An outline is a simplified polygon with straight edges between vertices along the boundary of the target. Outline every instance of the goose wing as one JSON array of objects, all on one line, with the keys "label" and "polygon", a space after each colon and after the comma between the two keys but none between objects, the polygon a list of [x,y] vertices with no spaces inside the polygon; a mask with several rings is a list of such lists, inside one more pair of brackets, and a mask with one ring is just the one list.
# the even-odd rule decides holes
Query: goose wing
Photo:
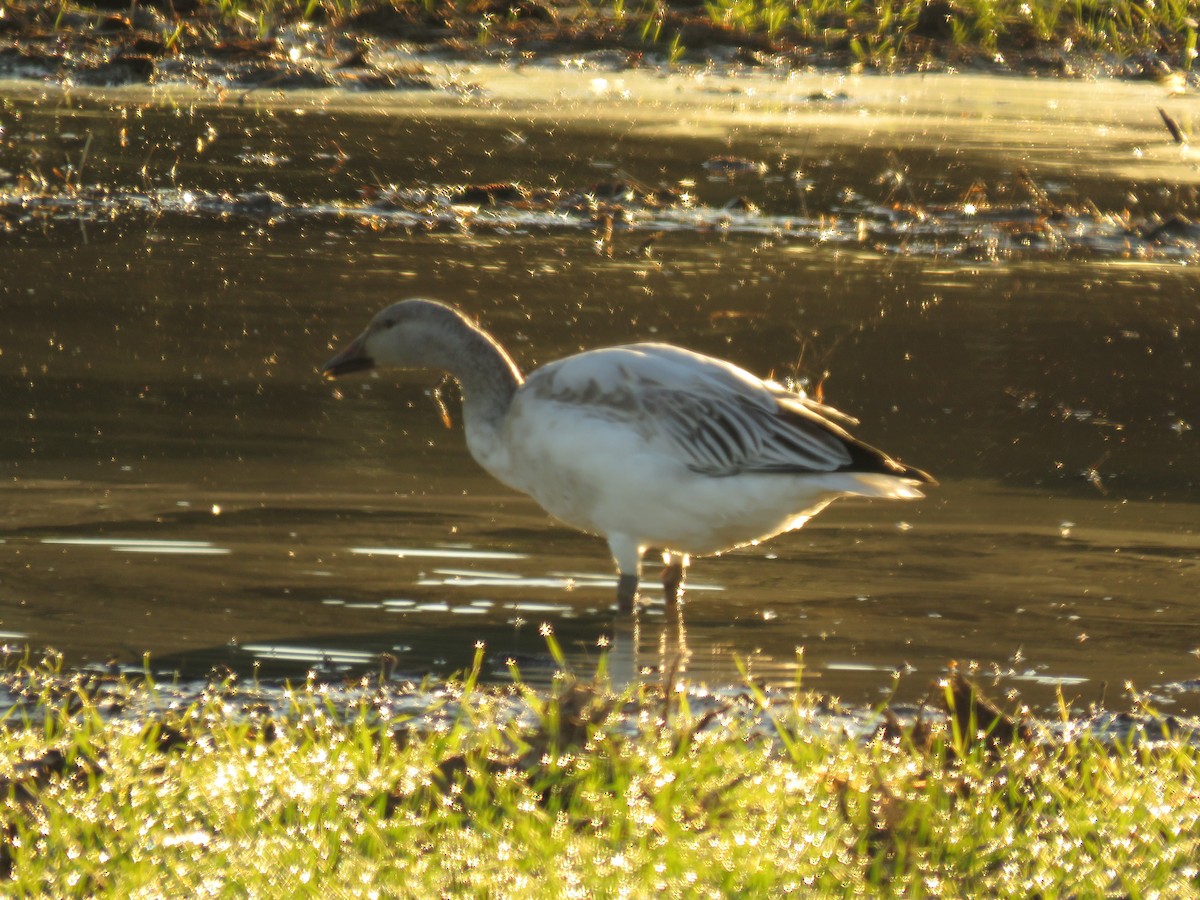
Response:
[{"label": "goose wing", "polygon": [[745,473],[806,473],[842,471],[871,471],[925,480],[929,477],[895,462],[881,452],[856,440],[844,428],[857,422],[841,412],[761,379],[731,364],[668,345],[638,344],[583,353],[548,365],[531,375],[525,388],[538,397],[572,405],[638,430],[648,442],[665,442],[690,470],[717,477]]}]

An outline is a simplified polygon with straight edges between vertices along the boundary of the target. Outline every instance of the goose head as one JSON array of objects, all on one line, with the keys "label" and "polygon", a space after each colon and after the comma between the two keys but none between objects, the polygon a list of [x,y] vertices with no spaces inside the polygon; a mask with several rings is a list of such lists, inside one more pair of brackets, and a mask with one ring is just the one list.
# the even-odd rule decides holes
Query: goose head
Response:
[{"label": "goose head", "polygon": [[410,299],[392,304],[375,315],[363,332],[354,339],[324,365],[321,374],[331,379],[355,372],[366,371],[378,367],[421,368],[447,368],[447,352],[451,346],[461,341],[463,333],[472,330],[470,323],[453,308],[432,300]]},{"label": "goose head", "polygon": [[365,330],[325,364],[321,373],[329,379],[378,367],[439,370],[449,374],[462,388],[469,444],[474,433],[476,444],[480,443],[482,430],[496,427],[503,419],[522,380],[519,369],[498,343],[457,309],[437,301],[413,298],[394,303],[375,315]]}]

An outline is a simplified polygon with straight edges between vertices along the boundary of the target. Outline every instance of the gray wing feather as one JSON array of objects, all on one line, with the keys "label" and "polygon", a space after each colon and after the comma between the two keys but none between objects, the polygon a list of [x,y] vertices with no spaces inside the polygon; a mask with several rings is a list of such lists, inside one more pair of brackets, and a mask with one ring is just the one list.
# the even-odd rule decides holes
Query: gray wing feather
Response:
[{"label": "gray wing feather", "polygon": [[842,426],[856,424],[853,418],[768,381],[764,382],[730,364],[667,345],[642,344],[585,353],[550,364],[531,375],[525,388],[542,397],[588,409],[594,414],[635,427],[649,440],[665,438],[692,471],[718,476],[749,472],[828,472],[844,468],[853,461],[849,446],[855,442]]},{"label": "gray wing feather", "polygon": [[791,395],[786,404],[775,401],[770,406],[733,394],[705,397],[680,391],[648,389],[641,394],[644,411],[652,417],[688,462],[691,470],[712,475],[732,475],[740,472],[833,471],[850,464],[851,457],[842,438],[849,437],[840,427],[806,406],[799,395]]}]

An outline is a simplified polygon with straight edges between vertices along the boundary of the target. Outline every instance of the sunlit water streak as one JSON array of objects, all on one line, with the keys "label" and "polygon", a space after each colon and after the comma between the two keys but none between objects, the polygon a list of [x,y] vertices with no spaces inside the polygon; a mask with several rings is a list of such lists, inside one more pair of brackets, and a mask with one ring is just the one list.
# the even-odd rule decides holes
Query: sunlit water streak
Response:
[{"label": "sunlit water streak", "polygon": [[182,541],[143,539],[73,538],[44,538],[41,542],[45,544],[107,547],[118,552],[175,555],[226,555],[232,552],[229,548],[218,547],[207,541]]},{"label": "sunlit water streak", "polygon": [[395,548],[373,547],[351,547],[351,553],[370,556],[390,556],[402,559],[407,558],[429,558],[493,560],[508,559],[515,560],[528,558],[526,554],[461,548]]}]

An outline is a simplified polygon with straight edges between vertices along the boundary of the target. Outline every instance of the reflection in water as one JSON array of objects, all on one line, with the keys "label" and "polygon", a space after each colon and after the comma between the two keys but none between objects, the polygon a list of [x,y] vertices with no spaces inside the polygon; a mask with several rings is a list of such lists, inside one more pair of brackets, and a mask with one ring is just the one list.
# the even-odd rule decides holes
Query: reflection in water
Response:
[{"label": "reflection in water", "polygon": [[[569,591],[593,589],[601,589],[611,594],[616,585],[615,576],[590,573],[551,573],[546,577],[532,577],[511,573],[491,572],[476,570],[448,569],[435,569],[432,574],[440,577],[422,577],[416,584],[423,586],[527,588],[543,588]],[[688,581],[688,589],[703,592],[724,590],[718,585]]]},{"label": "reflection in water", "polygon": [[641,630],[640,617],[619,615],[612,622],[611,635],[601,639],[607,642],[607,667],[614,689],[623,690],[639,681],[643,675],[639,657],[641,641]]},{"label": "reflection in water", "polygon": [[673,608],[668,610],[668,620],[663,623],[660,639],[660,669],[665,673],[677,673],[680,678],[688,673],[692,654],[688,644],[683,613],[683,604],[676,604]]},{"label": "reflection in water", "polygon": [[[1080,705],[1130,680],[1167,711],[1198,710],[1195,611],[1200,589],[1200,482],[1195,469],[1200,411],[1200,303],[1193,267],[1136,259],[940,257],[777,235],[674,231],[646,246],[614,220],[611,240],[545,226],[429,232],[348,220],[282,223],[161,216],[58,227],[51,220],[7,236],[23,259],[0,282],[0,497],[0,639],[59,647],[70,660],[139,660],[148,649],[162,667],[196,675],[217,664],[293,677],[322,662],[371,669],[388,653],[406,678],[464,668],[482,639],[492,676],[503,679],[510,657],[528,678],[551,677],[539,624],[549,622],[573,665],[588,672],[611,637],[610,671],[675,673],[718,686],[741,681],[736,659],[765,681],[790,684],[803,646],[805,685],[851,702],[878,702],[901,672],[900,697],[922,697],[951,658],[1049,705],[1057,688]],[[337,327],[352,327],[385,297],[440,296],[481,317],[527,370],[585,347],[639,340],[668,340],[810,388],[864,421],[863,438],[932,468],[944,485],[917,508],[846,504],[803,532],[706,562],[710,584],[688,584],[686,636],[655,607],[613,626],[608,552],[600,540],[563,531],[529,502],[494,485],[469,461],[460,432],[442,429],[425,376],[394,374],[332,389],[316,376]],[[5,139],[41,133],[53,153],[58,117],[89,116],[95,159],[109,155],[114,178],[136,185],[149,147],[177,141],[180,128],[240,135],[171,175],[150,165],[145,178],[213,192],[267,188],[323,202],[380,179],[403,187],[511,180],[591,185],[612,172],[592,165],[604,158],[650,184],[694,180],[709,208],[740,199],[779,216],[835,217],[843,233],[862,204],[845,204],[846,191],[878,198],[878,179],[900,161],[917,196],[952,204],[976,181],[999,185],[1030,163],[1011,147],[910,145],[904,127],[873,133],[870,146],[788,131],[679,135],[523,126],[529,143],[514,153],[493,124],[356,114],[140,109],[105,134],[109,111],[79,105],[42,110],[18,105]],[[1090,170],[1070,148],[1075,171],[1031,169],[1050,191],[1109,209],[1165,203],[1163,184]],[[277,141],[320,147],[336,140],[351,156],[343,173],[301,164],[264,171],[224,162]],[[769,162],[768,177],[706,182],[702,162],[725,152]],[[420,135],[436,154],[372,154],[372,142]],[[786,176],[802,167],[811,191]]]},{"label": "reflection in water", "polygon": [[679,603],[669,610],[666,619],[656,622],[640,614],[629,615],[617,613],[611,621],[610,634],[603,638],[607,645],[607,669],[614,688],[620,691],[645,679],[661,681],[669,690],[689,676],[689,666],[692,654],[689,648],[683,610],[686,603]]}]

